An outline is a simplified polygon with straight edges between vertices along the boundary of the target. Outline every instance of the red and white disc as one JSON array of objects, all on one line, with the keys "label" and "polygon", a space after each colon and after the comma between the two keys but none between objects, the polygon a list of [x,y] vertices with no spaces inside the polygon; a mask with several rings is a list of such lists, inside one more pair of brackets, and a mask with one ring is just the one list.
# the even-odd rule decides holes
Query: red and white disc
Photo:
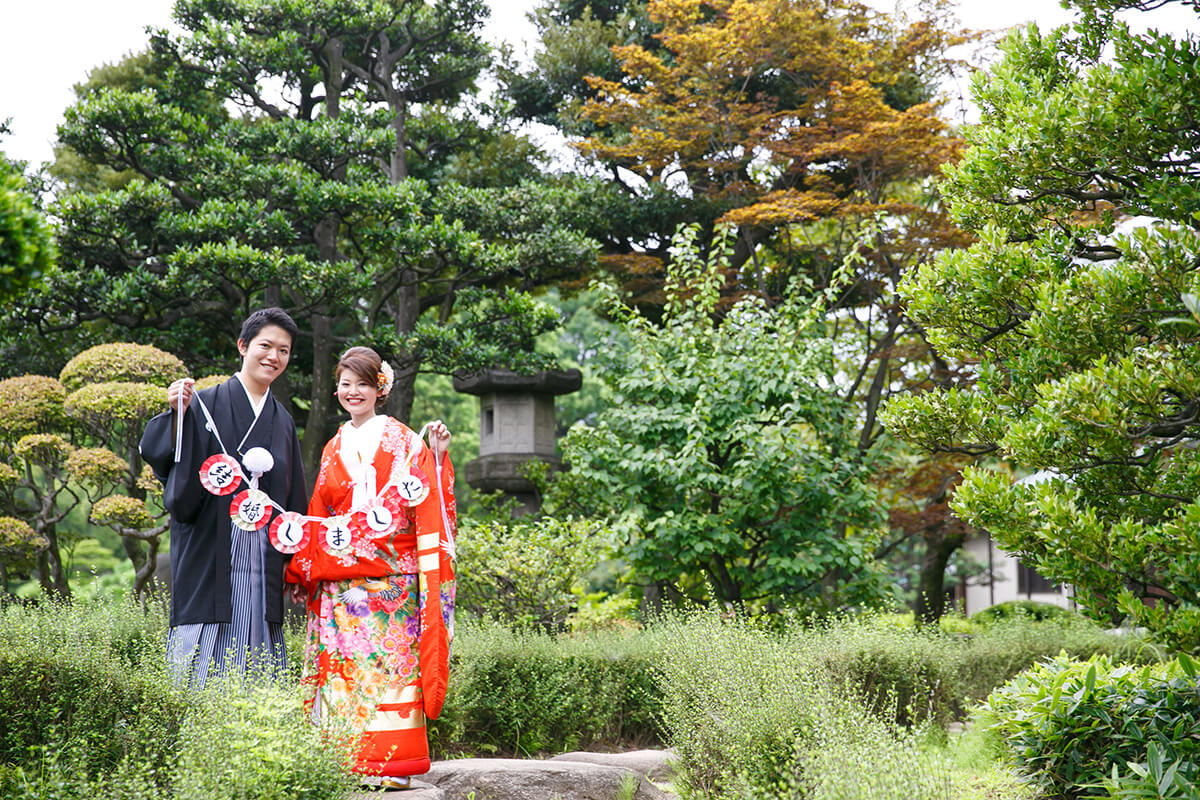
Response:
[{"label": "red and white disc", "polygon": [[210,456],[203,463],[199,471],[200,480],[205,489],[214,495],[223,496],[233,493],[241,483],[243,476],[240,466],[235,458],[229,455],[221,453]]},{"label": "red and white disc", "polygon": [[321,527],[319,533],[321,546],[330,554],[336,556],[344,556],[351,551],[353,544],[353,534],[350,528],[348,516],[336,516],[320,520]]},{"label": "red and white disc", "polygon": [[395,476],[392,482],[396,489],[402,506],[416,506],[423,502],[428,496],[430,492],[430,482],[427,476],[418,468],[414,466],[405,473]]},{"label": "red and white disc", "polygon": [[308,545],[311,538],[311,533],[307,518],[297,512],[285,511],[277,516],[272,522],[269,528],[269,540],[273,547],[281,553],[290,554],[298,552]]},{"label": "red and white disc", "polygon": [[270,517],[273,510],[272,502],[266,493],[256,489],[246,489],[235,496],[230,507],[230,515],[233,523],[243,530],[253,531],[263,526]]},{"label": "red and white disc", "polygon": [[361,510],[363,523],[365,527],[363,534],[369,538],[381,538],[391,535],[399,528],[403,517],[403,504],[396,486],[388,486],[385,491],[367,503]]}]

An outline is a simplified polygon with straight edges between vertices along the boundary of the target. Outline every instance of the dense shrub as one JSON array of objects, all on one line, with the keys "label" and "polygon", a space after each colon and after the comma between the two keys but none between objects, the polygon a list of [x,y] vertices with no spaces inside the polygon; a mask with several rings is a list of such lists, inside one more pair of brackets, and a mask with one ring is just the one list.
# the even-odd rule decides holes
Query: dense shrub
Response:
[{"label": "dense shrub", "polygon": [[[943,798],[956,777],[943,751],[928,746],[924,737],[936,727],[903,727],[896,719],[949,719],[991,678],[1015,672],[1043,653],[1065,646],[1072,651],[1118,652],[1120,641],[1093,628],[1022,620],[995,627],[972,637],[934,635],[866,620],[845,620],[816,630],[797,624],[770,630],[707,613],[658,621],[647,627],[559,637],[535,630],[514,632],[497,623],[462,620],[454,646],[450,690],[442,717],[429,725],[433,755],[531,755],[579,749],[621,749],[667,741],[678,748],[683,764],[682,781],[694,797]],[[217,687],[202,696],[180,691],[171,683],[164,664],[165,617],[160,607],[146,613],[133,606],[111,603],[88,606],[5,607],[0,617],[0,797],[72,798],[224,797],[334,798],[346,789],[344,754],[302,715],[295,685]],[[292,629],[288,644],[296,668],[302,634]]]},{"label": "dense shrub", "polygon": [[839,620],[811,637],[812,658],[847,688],[863,696],[877,712],[895,713],[898,722],[907,723],[928,719],[942,724],[966,718],[970,707],[1025,668],[1062,651],[1082,659],[1099,653],[1126,659],[1154,660],[1158,654],[1136,637],[1110,635],[1085,618],[1077,616],[1043,622],[1017,616],[1004,624],[983,628],[973,635],[947,635],[939,632],[879,625],[874,617]]},{"label": "dense shrub", "polygon": [[59,378],[69,393],[89,384],[116,382],[146,383],[166,388],[173,380],[187,376],[186,366],[177,357],[152,346],[128,343],[109,343],[95,346],[81,352],[68,361],[60,373]]},{"label": "dense shrub", "polygon": [[87,775],[111,774],[131,755],[155,764],[170,760],[187,703],[166,677],[160,637],[166,633],[156,614],[140,619],[140,612],[106,606],[85,610],[50,604],[42,608],[5,607],[0,626],[0,717],[5,721],[0,734],[0,763],[37,770],[43,767],[42,759],[52,753],[59,763],[72,761],[71,769]]},{"label": "dense shrub", "polygon": [[679,750],[683,782],[695,798],[817,797],[826,798],[897,798],[962,796],[950,784],[973,781],[970,771],[948,775],[948,755],[924,741],[942,736],[936,723],[961,717],[974,700],[1045,655],[1059,651],[1119,653],[1129,648],[1127,640],[1109,635],[1082,619],[1063,624],[1017,620],[965,637],[904,628],[872,617],[835,621],[815,630],[793,625],[768,630],[708,614],[668,624],[670,635],[662,635],[662,717],[667,741]]},{"label": "dense shrub", "polygon": [[1068,619],[1078,616],[1077,612],[1071,610],[1055,604],[1029,600],[1017,600],[1002,602],[984,609],[971,616],[971,621],[985,625],[1015,618],[1024,618],[1039,621]]},{"label": "dense shrub", "polygon": [[[1001,734],[1018,765],[1055,796],[1082,797],[1090,795],[1109,778],[1110,770],[1157,761],[1161,773],[1163,763],[1180,762],[1176,773],[1189,784],[1200,777],[1200,688],[1197,684],[1195,665],[1185,656],[1169,663],[1139,667],[1115,664],[1107,656],[1097,655],[1085,661],[1074,660],[1063,654],[1022,673],[988,697],[987,708],[993,730]],[[1129,789],[1139,776],[1136,770],[1121,783]]]},{"label": "dense shrub", "polygon": [[709,798],[813,798],[845,800],[860,798],[946,798],[950,788],[948,771],[939,754],[921,748],[916,735],[869,713],[854,695],[843,691],[830,674],[814,666],[813,638],[798,631],[768,633],[739,622],[728,623],[710,616],[694,618],[666,639],[662,671],[664,728],[679,754],[680,782],[690,796]]},{"label": "dense shrub", "polygon": [[63,408],[67,393],[62,384],[54,378],[30,375],[0,380],[0,407],[5,411],[0,417],[0,439],[14,440],[26,434],[59,430],[67,423]]},{"label": "dense shrub", "polygon": [[136,606],[107,602],[88,607],[50,604],[42,607],[7,606],[0,613],[0,769],[0,798],[107,800],[176,797],[212,800],[255,798],[330,800],[342,797],[350,784],[344,750],[305,720],[295,685],[229,683],[196,695],[173,684],[164,662],[165,613],[155,606],[146,613]]},{"label": "dense shrub", "polygon": [[579,597],[573,592],[611,547],[611,533],[595,521],[585,520],[543,518],[533,521],[503,522],[492,520],[480,523],[464,522],[463,531],[458,540],[458,607],[476,616],[500,620],[520,626],[535,625],[549,632],[564,630],[569,615],[575,610]]},{"label": "dense shrub", "polygon": [[659,741],[656,715],[661,711],[655,677],[664,631],[602,631],[583,637],[556,637],[532,630],[514,632],[494,622],[472,622],[461,626],[455,641],[448,697],[441,718],[430,726],[431,746],[442,755],[527,755],[568,751],[583,748],[607,749],[644,745]]}]

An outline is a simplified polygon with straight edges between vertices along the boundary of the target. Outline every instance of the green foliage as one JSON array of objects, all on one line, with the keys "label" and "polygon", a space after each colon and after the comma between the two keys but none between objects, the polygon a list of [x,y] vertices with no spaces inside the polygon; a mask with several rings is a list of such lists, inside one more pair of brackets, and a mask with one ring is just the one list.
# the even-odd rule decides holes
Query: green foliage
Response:
[{"label": "green foliage", "polygon": [[0,157],[0,301],[6,302],[40,282],[53,267],[56,255],[50,229],[35,205],[21,174]]},{"label": "green foliage", "polygon": [[[1200,142],[1200,42],[1152,32],[1136,36],[1105,12],[1117,3],[1089,3],[1081,24],[1044,34],[1032,27],[1011,34],[999,64],[973,81],[982,121],[966,133],[970,146],[960,163],[949,170],[945,192],[955,218],[979,237],[967,250],[947,252],[910,274],[900,290],[910,312],[943,357],[979,365],[960,385],[895,400],[885,412],[886,424],[898,435],[932,450],[999,457],[1050,476],[1045,482],[1015,484],[1002,472],[970,468],[951,503],[956,513],[1052,580],[1073,584],[1080,604],[1100,620],[1146,626],[1169,646],[1192,652],[1200,646],[1198,527],[1200,519],[1200,423],[1200,329],[1197,318],[1200,193],[1192,168]],[[1128,221],[1139,214],[1155,218],[1139,228]]]},{"label": "green foliage", "polygon": [[113,494],[98,500],[92,507],[89,517],[94,523],[119,529],[124,528],[141,529],[153,527],[157,518],[149,511],[142,500],[118,494]]},{"label": "green foliage", "polygon": [[678,596],[760,609],[791,605],[825,608],[876,602],[883,594],[882,576],[870,559],[881,521],[878,499],[870,485],[870,464],[856,448],[853,423],[834,385],[833,343],[816,331],[814,307],[802,302],[773,310],[752,298],[739,303],[714,321],[728,242],[716,247],[706,260],[697,253],[694,227],[678,235],[662,326],[656,326],[612,300],[611,312],[621,317],[629,348],[613,354],[604,375],[613,397],[589,425],[576,424],[561,444],[570,467],[551,494],[561,508],[608,515],[639,581],[664,585]]},{"label": "green foliage", "polygon": [[1183,757],[1171,763],[1167,760],[1162,747],[1156,741],[1147,745],[1147,757],[1145,762],[1129,763],[1127,771],[1123,772],[1115,764],[1111,777],[1106,780],[1104,786],[1110,792],[1107,796],[1116,800],[1196,800],[1200,795],[1200,782],[1194,781],[1195,763]]},{"label": "green foliage", "polygon": [[654,675],[668,630],[598,632],[585,637],[555,637],[532,630],[516,631],[495,623],[469,621],[461,625],[454,641],[450,686],[442,717],[429,723],[430,742],[436,758],[453,754],[491,756],[525,756],[582,749],[605,749],[644,746],[658,741],[656,718],[661,708]]},{"label": "green foliage", "polygon": [[115,343],[95,346],[81,352],[69,360],[60,372],[59,379],[68,392],[74,392],[86,385],[113,382],[136,383],[165,387],[175,380],[187,376],[187,371],[182,361],[173,355],[151,346],[126,343]]},{"label": "green foliage", "polygon": [[121,482],[129,472],[129,466],[125,460],[106,448],[77,448],[69,455],[65,464],[66,471],[74,480],[102,489]]},{"label": "green foliage", "polygon": [[[1200,753],[1200,693],[1197,689],[1195,664],[1187,656],[1162,664],[1139,667],[1115,664],[1105,655],[1078,662],[1063,654],[1021,674],[987,698],[987,712],[994,717],[992,728],[1002,735],[1014,759],[1028,775],[1055,796],[1082,797],[1105,781],[1114,766],[1118,775],[1124,765],[1147,764],[1153,744],[1155,769],[1162,775],[1164,763],[1181,762],[1173,772],[1188,782],[1196,780]],[[1127,782],[1121,790],[1133,789]]]},{"label": "green foliage", "polygon": [[140,429],[148,419],[166,408],[166,392],[162,387],[147,383],[120,382],[88,383],[68,396],[63,407],[69,416],[82,422],[90,428],[101,430],[110,430],[118,426],[127,429]]},{"label": "green foliage", "polygon": [[96,538],[84,538],[76,541],[70,551],[69,570],[73,578],[79,578],[84,576],[110,572],[120,563],[111,550],[105,547]]},{"label": "green foliage", "polygon": [[611,534],[597,521],[547,518],[526,522],[463,524],[457,543],[457,607],[477,616],[520,627],[535,626],[549,632],[563,631],[579,597],[572,591],[581,588],[585,576],[611,548]]},{"label": "green foliage", "polygon": [[0,552],[4,557],[5,564],[12,561],[27,562],[33,552],[45,548],[48,544],[47,540],[24,521],[10,516],[0,516]]},{"label": "green foliage", "polygon": [[60,436],[53,434],[30,434],[19,439],[14,446],[13,451],[16,457],[21,460],[50,471],[57,471],[65,464],[72,451],[70,444]]},{"label": "green foliage", "polygon": [[27,375],[0,380],[0,407],[5,410],[0,416],[0,439],[14,440],[28,433],[57,431],[62,429],[66,421],[63,406],[67,393],[59,381],[50,377]]},{"label": "green foliage", "polygon": [[[666,738],[679,754],[677,783],[686,797],[705,800],[755,798],[884,798],[902,800],[911,798],[1024,797],[1029,795],[1001,774],[981,776],[977,758],[958,765],[959,754],[934,746],[929,728],[906,729],[893,721],[899,698],[886,692],[885,714],[871,713],[872,704],[841,674],[847,662],[830,654],[859,651],[868,632],[878,641],[862,654],[865,659],[915,643],[927,650],[921,663],[934,664],[959,646],[952,640],[868,625],[836,624],[816,633],[797,625],[774,633],[753,625],[706,614],[672,626],[663,641],[661,677],[663,695],[661,716]],[[943,673],[924,672],[924,694],[936,691],[935,681],[953,671],[953,665]],[[977,788],[981,783],[1004,794],[985,794]]]},{"label": "green foliage", "polygon": [[152,604],[148,614],[135,605],[111,602],[76,606],[49,604],[38,607],[6,606],[0,613],[0,712],[6,723],[0,730],[0,792],[6,797],[36,800],[51,797],[66,800],[178,797],[212,800],[259,798],[340,799],[351,786],[344,743],[326,737],[303,715],[297,687],[231,683],[195,694],[171,681],[163,647],[166,634],[166,610]]},{"label": "green foliage", "polygon": [[239,800],[246,797],[267,800],[340,800],[358,781],[349,773],[354,743],[334,730],[326,732],[311,723],[303,708],[301,691],[297,686],[255,685],[248,691],[236,681],[215,691],[206,691],[196,702],[181,728],[171,796],[185,800]]},{"label": "green foliage", "polygon": [[836,621],[809,640],[809,657],[878,713],[892,716],[897,722],[910,723],[931,720],[941,725],[967,717],[971,706],[982,700],[995,688],[1034,663],[1064,651],[1082,659],[1098,653],[1128,659],[1154,660],[1158,651],[1143,647],[1140,639],[1110,635],[1082,617],[1041,623],[1020,618],[979,629],[971,635],[941,633],[925,628],[897,628],[882,617]]},{"label": "green foliage", "polygon": [[985,625],[1015,619],[1026,619],[1034,621],[1065,620],[1075,617],[1077,613],[1055,604],[1026,600],[1016,600],[1003,602],[984,609],[971,616],[971,621]]},{"label": "green foliage", "polygon": [[[98,168],[93,174],[65,163],[74,190],[57,196],[64,267],[47,290],[25,298],[7,319],[8,337],[37,322],[61,328],[87,321],[180,354],[196,373],[227,365],[240,320],[253,308],[278,304],[292,310],[304,330],[287,373],[296,408],[305,410],[303,456],[312,471],[336,418],[330,368],[342,343],[373,344],[396,368],[398,385],[388,410],[407,420],[418,371],[450,373],[502,364],[544,369],[545,359],[532,355],[532,340],[555,322],[554,314],[527,294],[530,289],[591,268],[595,247],[573,222],[581,191],[571,182],[549,178],[527,162],[537,147],[506,129],[502,110],[473,103],[470,95],[491,54],[480,32],[489,7],[481,0],[312,3],[186,0],[178,4],[176,30],[154,32],[150,51],[93,74],[59,131],[64,152]],[[234,117],[226,109],[236,105],[247,111]]]}]

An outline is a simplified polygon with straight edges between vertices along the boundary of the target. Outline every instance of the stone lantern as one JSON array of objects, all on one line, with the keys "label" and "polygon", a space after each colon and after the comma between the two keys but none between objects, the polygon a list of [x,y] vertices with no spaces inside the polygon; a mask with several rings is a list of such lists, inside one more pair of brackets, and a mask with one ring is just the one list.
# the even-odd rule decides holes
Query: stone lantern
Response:
[{"label": "stone lantern", "polygon": [[464,470],[465,479],[472,488],[482,492],[502,491],[516,498],[520,504],[520,511],[526,513],[536,511],[539,505],[536,486],[522,475],[522,465],[533,458],[548,463],[552,469],[561,467],[561,460],[555,455],[556,439],[555,396],[575,392],[581,387],[582,377],[580,370],[554,371],[523,375],[504,369],[490,369],[464,377],[455,377],[452,382],[456,391],[476,395],[480,401],[480,433],[479,458],[466,464]]}]

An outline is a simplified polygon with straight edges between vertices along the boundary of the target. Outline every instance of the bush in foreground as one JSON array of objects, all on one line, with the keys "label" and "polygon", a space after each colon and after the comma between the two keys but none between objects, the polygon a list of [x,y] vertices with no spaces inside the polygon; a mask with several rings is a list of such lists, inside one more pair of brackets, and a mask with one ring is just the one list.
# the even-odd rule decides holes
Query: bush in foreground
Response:
[{"label": "bush in foreground", "polygon": [[173,797],[209,800],[272,798],[295,800],[335,800],[350,786],[344,751],[304,719],[296,686],[233,682],[196,694],[174,685],[164,664],[165,616],[159,608],[146,613],[131,605],[111,604],[90,607],[50,604],[39,607],[11,605],[0,610],[0,765],[0,796],[17,800],[104,800]]},{"label": "bush in foreground", "polygon": [[[1115,664],[1102,654],[1081,662],[1063,654],[1021,674],[989,696],[986,707],[992,730],[1001,735],[1014,761],[1039,785],[1057,797],[1079,798],[1093,796],[1107,784],[1114,797],[1200,797],[1200,695],[1196,666],[1185,654],[1168,663],[1139,667]],[[1161,780],[1167,769],[1175,763],[1174,779]],[[1175,781],[1179,794],[1165,791]],[[1158,779],[1147,779],[1157,765]],[[1139,788],[1150,789],[1151,793],[1138,793]]]}]

